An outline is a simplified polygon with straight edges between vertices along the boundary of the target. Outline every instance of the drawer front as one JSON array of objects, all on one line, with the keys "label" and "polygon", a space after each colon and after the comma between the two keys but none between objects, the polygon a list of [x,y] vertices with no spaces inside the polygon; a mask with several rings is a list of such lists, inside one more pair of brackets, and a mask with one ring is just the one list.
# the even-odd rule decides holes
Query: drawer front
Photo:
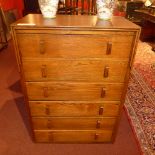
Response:
[{"label": "drawer front", "polygon": [[79,58],[83,57],[96,58],[100,58],[104,56],[118,58],[128,58],[130,53],[132,44],[133,36],[129,36],[122,33],[122,35],[108,35],[110,36],[102,35],[81,35],[75,34],[69,35],[62,35],[56,34],[58,35],[46,34],[17,34],[17,39],[19,47],[20,52],[21,50],[21,55],[28,58],[32,57],[39,58],[50,58],[48,57],[55,58]]},{"label": "drawer front", "polygon": [[50,80],[57,81],[65,81],[69,80],[80,81],[98,81],[102,82],[106,81],[111,82],[124,82],[125,75],[128,64],[128,62],[126,61],[113,61],[108,59],[102,60],[63,60],[65,59],[57,60],[48,60],[40,59],[36,61],[34,60],[23,61],[23,65],[25,76],[26,81],[46,81]]},{"label": "drawer front", "polygon": [[123,89],[123,84],[119,83],[102,83],[104,84],[98,83],[65,83],[47,82],[27,82],[26,84],[27,88],[28,98],[30,100],[96,100],[94,99],[101,100],[120,100],[121,98],[122,93]]},{"label": "drawer front", "polygon": [[59,142],[57,143],[65,142],[67,143],[72,142],[76,143],[77,142],[95,142],[93,143],[100,142],[110,142],[112,137],[112,130],[104,130],[100,131],[90,130],[83,130],[73,131],[75,130],[69,131],[65,130],[63,131],[57,130],[59,131],[49,130],[35,130],[35,138],[36,142]]},{"label": "drawer front", "polygon": [[117,116],[118,114],[120,102],[115,101],[113,102],[92,102],[68,101],[43,101],[45,102],[30,101],[29,104],[32,117],[33,116],[111,116]]},{"label": "drawer front", "polygon": [[104,129],[110,129],[112,130],[115,124],[116,120],[116,118],[96,118],[98,117],[94,118],[85,117],[79,118],[73,117],[75,118],[65,117],[50,117],[46,118],[40,117],[32,117],[33,126],[35,130],[45,130],[49,129],[54,130],[87,130]]}]

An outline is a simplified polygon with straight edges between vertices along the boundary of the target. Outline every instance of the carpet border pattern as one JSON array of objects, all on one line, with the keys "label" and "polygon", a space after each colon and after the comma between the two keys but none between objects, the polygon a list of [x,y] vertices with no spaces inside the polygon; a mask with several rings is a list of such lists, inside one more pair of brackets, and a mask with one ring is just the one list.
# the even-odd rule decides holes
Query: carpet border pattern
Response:
[{"label": "carpet border pattern", "polygon": [[[152,119],[151,122],[152,125],[146,122],[147,120],[145,119],[143,120],[142,116],[145,116],[145,113],[147,110],[146,106],[147,108],[146,102],[151,104],[151,107],[153,111],[154,114],[155,110],[155,99],[154,94],[150,88],[149,88],[140,74],[133,68],[131,73],[130,80],[127,93],[125,102],[124,106],[134,133],[135,133],[136,139],[137,139],[143,155],[155,155],[155,132],[154,134],[155,130],[154,131],[153,133],[148,133],[148,129],[151,125],[151,131],[153,129],[155,129],[155,118],[154,116],[149,117],[149,119]],[[145,93],[140,95],[138,96],[140,97],[135,97],[134,99],[134,95],[136,96],[136,89],[141,89],[140,92],[141,93]],[[138,111],[137,107],[137,103],[140,102],[139,104],[140,106]],[[138,100],[136,101],[134,101],[135,98]],[[145,104],[141,106],[140,104]],[[142,125],[145,123],[145,126]],[[145,102],[144,100],[145,97]],[[145,112],[144,110],[145,107]],[[153,121],[153,125],[152,123]]]}]

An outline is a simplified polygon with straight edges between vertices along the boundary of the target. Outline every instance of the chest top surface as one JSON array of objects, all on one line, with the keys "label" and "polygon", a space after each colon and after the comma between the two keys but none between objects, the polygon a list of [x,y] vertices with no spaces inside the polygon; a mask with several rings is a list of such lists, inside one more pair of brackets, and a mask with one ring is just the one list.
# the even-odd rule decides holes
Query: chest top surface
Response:
[{"label": "chest top surface", "polygon": [[111,20],[108,21],[100,20],[96,17],[98,16],[86,16],[68,15],[57,15],[57,17],[53,19],[46,19],[40,14],[29,14],[12,24],[13,27],[20,28],[43,28],[71,28],[76,29],[74,28],[83,29],[127,29],[136,30],[140,29],[140,27],[124,18],[124,17],[117,16],[113,16]]}]

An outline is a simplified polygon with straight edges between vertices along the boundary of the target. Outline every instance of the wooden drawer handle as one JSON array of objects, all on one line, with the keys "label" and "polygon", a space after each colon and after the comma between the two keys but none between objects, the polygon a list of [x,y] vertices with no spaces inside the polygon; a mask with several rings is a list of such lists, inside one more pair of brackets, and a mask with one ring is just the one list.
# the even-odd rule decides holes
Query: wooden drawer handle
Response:
[{"label": "wooden drawer handle", "polygon": [[49,95],[48,91],[48,87],[44,87],[43,90],[43,96],[47,98]]},{"label": "wooden drawer handle", "polygon": [[[45,110],[46,115],[50,115],[50,106],[48,105],[46,105]],[[49,122],[48,121],[48,123],[49,123]]]},{"label": "wooden drawer handle", "polygon": [[97,120],[96,127],[98,130],[101,126],[101,121]]},{"label": "wooden drawer handle", "polygon": [[[52,124],[50,119],[48,119],[47,122],[47,128],[50,129],[52,128],[52,125],[50,124]],[[50,112],[48,109],[48,116]]]},{"label": "wooden drawer handle", "polygon": [[53,133],[51,132],[48,133],[48,138],[49,142],[52,142],[53,140]]},{"label": "wooden drawer handle", "polygon": [[106,55],[110,55],[111,53],[112,47],[112,43],[110,42],[108,42],[107,45]]},{"label": "wooden drawer handle", "polygon": [[104,109],[105,108],[101,106],[99,109],[99,115],[103,115]]},{"label": "wooden drawer handle", "polygon": [[96,133],[94,136],[94,139],[97,140],[98,140],[99,136],[100,135]]},{"label": "wooden drawer handle", "polygon": [[40,45],[39,43],[40,47],[40,54],[45,54],[45,41],[44,40],[40,40]]},{"label": "wooden drawer handle", "polygon": [[106,94],[106,89],[104,88],[102,88],[101,93],[101,98],[104,98]]},{"label": "wooden drawer handle", "polygon": [[104,76],[106,79],[109,75],[109,67],[107,65],[104,69]]},{"label": "wooden drawer handle", "polygon": [[41,70],[42,77],[45,78],[47,77],[47,66],[46,65],[42,65]]}]

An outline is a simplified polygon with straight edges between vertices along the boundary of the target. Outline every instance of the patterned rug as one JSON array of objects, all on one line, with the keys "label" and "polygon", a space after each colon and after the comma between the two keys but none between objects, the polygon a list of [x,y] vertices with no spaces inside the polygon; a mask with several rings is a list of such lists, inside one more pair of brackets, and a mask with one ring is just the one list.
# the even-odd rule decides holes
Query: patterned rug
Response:
[{"label": "patterned rug", "polygon": [[151,50],[151,46],[148,44],[144,42],[139,42],[135,58],[134,65],[132,70],[128,88],[125,104],[125,109],[127,113],[132,126],[134,132],[138,141],[143,154],[146,155],[155,155],[155,53]]}]

